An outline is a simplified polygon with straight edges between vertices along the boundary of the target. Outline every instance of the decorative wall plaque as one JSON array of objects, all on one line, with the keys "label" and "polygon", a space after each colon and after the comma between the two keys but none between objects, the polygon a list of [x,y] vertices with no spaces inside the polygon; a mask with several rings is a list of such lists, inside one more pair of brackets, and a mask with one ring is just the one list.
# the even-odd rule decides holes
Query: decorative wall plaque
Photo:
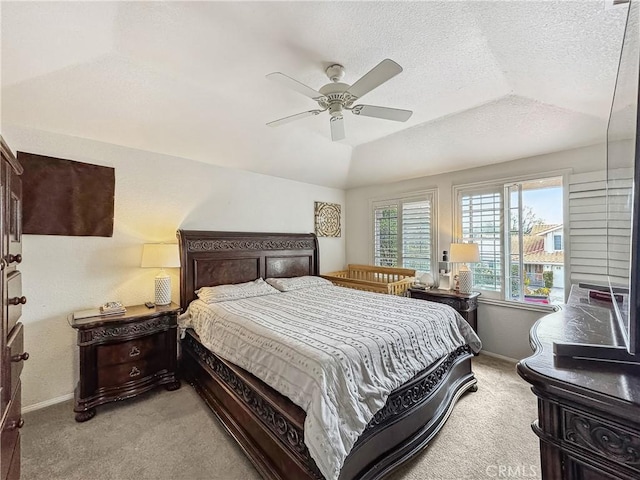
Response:
[{"label": "decorative wall plaque", "polygon": [[340,216],[341,208],[340,204],[321,202],[315,202],[315,232],[318,237],[341,237],[341,221]]}]

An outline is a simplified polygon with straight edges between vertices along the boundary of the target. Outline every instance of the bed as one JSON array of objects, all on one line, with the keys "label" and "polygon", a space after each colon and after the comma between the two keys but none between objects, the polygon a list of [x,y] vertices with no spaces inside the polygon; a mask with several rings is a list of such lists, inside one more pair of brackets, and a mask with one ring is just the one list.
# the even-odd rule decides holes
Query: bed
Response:
[{"label": "bed", "polygon": [[[181,370],[183,378],[191,383],[222,424],[240,446],[262,476],[267,479],[324,479],[304,440],[305,411],[290,400],[248,372],[206,349],[194,331],[187,330],[181,349]],[[471,369],[472,352],[469,345],[463,345],[434,362],[391,393],[384,407],[378,411],[368,424],[345,459],[339,474],[339,480],[380,478],[422,450],[442,427],[458,398],[466,391],[476,389],[476,380]],[[184,310],[196,297],[195,291],[201,287],[248,282],[260,278],[282,278],[319,275],[319,253],[317,238],[312,234],[287,234],[192,231],[180,230],[178,234],[181,260],[181,305]]]}]

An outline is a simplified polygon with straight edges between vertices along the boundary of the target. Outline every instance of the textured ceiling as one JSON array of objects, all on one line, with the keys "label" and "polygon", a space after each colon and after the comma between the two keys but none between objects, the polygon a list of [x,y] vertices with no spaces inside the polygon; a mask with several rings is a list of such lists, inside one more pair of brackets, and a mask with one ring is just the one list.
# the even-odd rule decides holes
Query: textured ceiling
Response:
[{"label": "textured ceiling", "polygon": [[[583,1],[330,2],[1,2],[2,125],[21,126],[97,140],[321,185],[344,188],[451,171],[595,143],[604,140],[627,6],[605,9],[605,0]],[[334,62],[346,66],[345,82],[351,84],[386,57],[402,65],[405,71],[365,96],[363,103],[414,110],[411,120],[401,123],[345,114],[347,140],[331,142],[328,112],[274,128],[266,127],[266,122],[318,107],[312,100],[266,79],[267,74],[278,70],[316,89],[329,82],[323,70]]]}]

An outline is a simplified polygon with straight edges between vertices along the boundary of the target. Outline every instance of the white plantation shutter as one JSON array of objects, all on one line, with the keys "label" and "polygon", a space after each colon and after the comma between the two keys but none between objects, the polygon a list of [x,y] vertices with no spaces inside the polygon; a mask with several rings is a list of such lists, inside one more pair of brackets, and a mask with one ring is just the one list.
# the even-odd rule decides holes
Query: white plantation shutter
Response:
[{"label": "white plantation shutter", "polygon": [[398,266],[426,272],[432,272],[435,259],[433,253],[435,249],[433,243],[434,239],[433,224],[434,212],[433,195],[429,193],[405,198],[373,202],[373,245],[373,261],[375,265],[384,266]]},{"label": "white plantation shutter", "polygon": [[374,206],[374,265],[381,266],[398,266],[398,203],[390,203]]},{"label": "white plantation shutter", "polygon": [[459,197],[460,219],[460,242],[470,242],[478,244],[480,253],[480,262],[470,266],[474,273],[474,288],[480,290],[501,291],[502,281],[502,228],[503,210],[502,193],[498,190],[494,190],[471,192],[461,192]]},{"label": "white plantation shutter", "polygon": [[505,235],[504,239],[505,261],[505,298],[520,301],[525,301],[525,286],[523,283],[525,273],[524,260],[524,246],[522,218],[522,183],[513,184],[505,186],[505,198],[507,199],[505,207]]},{"label": "white plantation shutter", "polygon": [[422,201],[406,202],[402,203],[402,263],[404,268],[414,268],[417,270],[431,272],[431,204],[430,200],[424,200]]},{"label": "white plantation shutter", "polygon": [[606,265],[606,175],[604,170],[602,171],[569,175],[569,247],[570,284],[576,284],[582,282],[600,284],[606,284],[607,280]]}]

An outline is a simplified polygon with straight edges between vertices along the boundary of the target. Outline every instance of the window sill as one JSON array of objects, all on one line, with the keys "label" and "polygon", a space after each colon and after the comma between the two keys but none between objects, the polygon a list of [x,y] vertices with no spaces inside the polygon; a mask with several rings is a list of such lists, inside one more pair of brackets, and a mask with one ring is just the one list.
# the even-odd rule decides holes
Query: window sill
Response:
[{"label": "window sill", "polygon": [[533,304],[509,301],[503,300],[484,297],[480,296],[477,301],[482,304],[492,305],[511,308],[525,310],[541,312],[547,313],[551,313],[557,311],[561,309],[561,305],[545,305]]}]

